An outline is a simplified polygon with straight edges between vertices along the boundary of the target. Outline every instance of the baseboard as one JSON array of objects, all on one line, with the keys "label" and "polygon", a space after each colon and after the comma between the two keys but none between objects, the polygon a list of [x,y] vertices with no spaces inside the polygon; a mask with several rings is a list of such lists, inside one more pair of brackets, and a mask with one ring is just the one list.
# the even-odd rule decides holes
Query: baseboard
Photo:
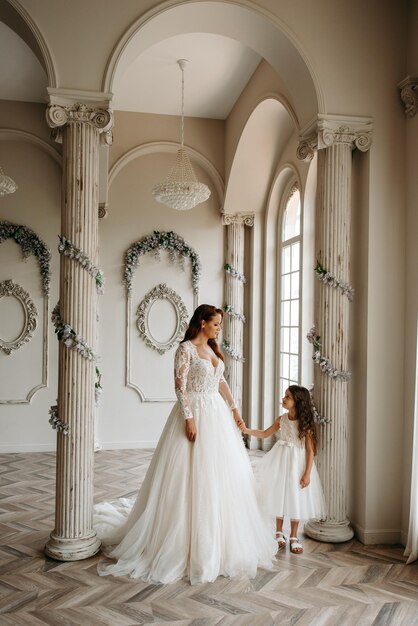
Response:
[{"label": "baseboard", "polygon": [[[56,448],[55,442],[50,444],[27,444],[5,445],[0,445],[0,454],[15,453],[49,452],[55,452]],[[113,450],[136,449],[155,449],[158,442],[157,440],[148,440],[146,441],[131,441],[109,442],[100,442],[101,448],[103,450]]]},{"label": "baseboard", "polygon": [[159,440],[149,440],[147,441],[131,441],[109,442],[105,442],[101,441],[99,442],[103,450],[113,450],[136,449],[155,449]]},{"label": "baseboard", "polygon": [[55,452],[56,448],[55,442],[48,444],[20,444],[0,445],[0,454],[13,453],[20,453],[43,452]]},{"label": "baseboard", "polygon": [[365,529],[355,523],[351,522],[354,529],[356,537],[365,545],[388,544],[400,544],[405,545],[404,538],[404,533],[399,529]]}]

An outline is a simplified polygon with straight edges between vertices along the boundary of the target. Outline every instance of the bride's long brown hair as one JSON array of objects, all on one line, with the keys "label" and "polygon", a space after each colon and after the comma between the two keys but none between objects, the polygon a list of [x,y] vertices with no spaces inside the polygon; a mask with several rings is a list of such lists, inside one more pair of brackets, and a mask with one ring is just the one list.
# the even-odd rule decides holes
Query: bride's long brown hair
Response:
[{"label": "bride's long brown hair", "polygon": [[[187,329],[184,338],[181,343],[196,338],[202,327],[202,321],[209,322],[214,317],[219,314],[223,320],[223,313],[222,309],[217,308],[213,305],[203,304],[198,306],[194,312]],[[223,361],[224,357],[219,348],[217,341],[215,339],[209,338],[208,344],[217,356],[219,358]]]}]

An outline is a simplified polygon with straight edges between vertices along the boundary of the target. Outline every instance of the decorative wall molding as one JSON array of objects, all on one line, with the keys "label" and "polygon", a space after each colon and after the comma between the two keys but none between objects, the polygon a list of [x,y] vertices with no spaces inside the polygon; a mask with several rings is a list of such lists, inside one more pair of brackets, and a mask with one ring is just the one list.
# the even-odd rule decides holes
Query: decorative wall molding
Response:
[{"label": "decorative wall molding", "polygon": [[147,396],[143,389],[132,380],[131,357],[131,339],[132,317],[131,311],[132,309],[132,299],[130,294],[128,294],[126,302],[126,351],[125,374],[125,383],[126,387],[133,389],[140,397],[141,402],[173,402],[177,400],[174,394],[170,397],[155,397]]},{"label": "decorative wall molding", "polygon": [[62,168],[62,157],[58,151],[48,142],[34,134],[19,129],[5,128],[0,128],[0,141],[25,141],[34,145],[45,152]]},{"label": "decorative wall molding", "polygon": [[49,316],[49,298],[44,295],[43,300],[43,330],[42,353],[42,375],[41,382],[39,383],[29,390],[25,398],[0,400],[0,405],[30,404],[33,397],[39,390],[48,386],[48,366],[49,344],[48,326]]},{"label": "decorative wall molding", "polygon": [[405,114],[409,117],[413,117],[417,113],[418,107],[418,77],[407,76],[407,77],[397,85],[400,90],[400,96],[404,104],[405,108]]},{"label": "decorative wall molding", "polygon": [[19,285],[9,280],[7,280],[0,283],[0,299],[5,296],[13,297],[21,303],[24,313],[24,320],[22,328],[18,336],[13,341],[6,341],[0,338],[0,348],[5,354],[10,355],[15,351],[22,347],[26,343],[30,341],[37,325],[36,319],[38,314],[35,305],[26,291]]},{"label": "decorative wall molding", "polygon": [[[139,305],[137,309],[138,318],[136,323],[140,334],[147,346],[155,350],[161,355],[177,345],[183,337],[188,324],[189,314],[185,305],[179,294],[164,283],[158,285],[148,292]],[[158,341],[152,334],[150,329],[149,318],[153,304],[159,300],[168,300],[172,305],[176,314],[176,327],[174,332],[170,338],[164,343]]]}]

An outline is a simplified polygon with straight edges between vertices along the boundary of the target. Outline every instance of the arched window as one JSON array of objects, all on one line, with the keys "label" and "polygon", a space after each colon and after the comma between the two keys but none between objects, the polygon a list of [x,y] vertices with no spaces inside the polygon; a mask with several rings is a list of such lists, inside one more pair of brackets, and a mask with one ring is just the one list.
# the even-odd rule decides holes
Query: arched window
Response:
[{"label": "arched window", "polygon": [[300,305],[301,299],[301,265],[302,247],[301,224],[301,204],[300,193],[298,185],[294,184],[288,193],[282,220],[280,243],[281,247],[280,258],[280,339],[279,350],[280,354],[279,373],[279,387],[282,398],[288,386],[292,384],[299,384],[300,378],[300,345],[301,309]]}]

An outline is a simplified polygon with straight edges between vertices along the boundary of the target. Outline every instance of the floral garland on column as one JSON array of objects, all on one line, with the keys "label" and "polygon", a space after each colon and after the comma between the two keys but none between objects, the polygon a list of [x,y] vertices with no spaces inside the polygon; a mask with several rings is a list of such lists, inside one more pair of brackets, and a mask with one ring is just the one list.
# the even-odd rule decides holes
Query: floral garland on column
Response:
[{"label": "floral garland on column", "polygon": [[313,394],[314,390],[314,385],[312,384],[309,388],[308,390],[310,394],[312,407],[314,418],[315,423],[320,424],[324,424],[329,423],[331,422],[331,418],[322,416],[318,410],[314,402]]},{"label": "floral garland on column", "polygon": [[102,295],[104,291],[104,286],[105,280],[103,271],[97,267],[81,249],[77,247],[68,239],[63,236],[59,236],[60,242],[58,246],[58,250],[62,255],[75,260],[95,279],[97,293]]},{"label": "floral garland on column", "polygon": [[0,221],[0,244],[11,237],[22,249],[23,258],[26,259],[32,254],[37,258],[41,275],[42,285],[42,290],[45,297],[49,297],[51,274],[50,266],[51,256],[50,251],[46,245],[33,230],[25,226],[6,221]]},{"label": "floral garland on column", "polygon": [[[351,377],[350,371],[339,370],[332,365],[329,359],[321,354],[321,337],[317,334],[314,325],[307,334],[308,341],[313,345],[314,351],[312,358],[318,364],[321,371],[332,379],[344,382],[348,382]],[[314,270],[318,279],[329,287],[339,289],[343,295],[347,297],[350,302],[353,302],[355,290],[350,284],[340,280],[323,267],[318,260]],[[312,385],[309,390],[311,398],[315,422],[319,424],[326,424],[331,422],[331,418],[322,416],[315,404],[313,397],[314,385]]]},{"label": "floral garland on column", "polygon": [[340,280],[333,275],[329,272],[318,262],[314,270],[316,274],[318,279],[325,284],[330,286],[334,288],[338,288],[342,293],[342,294],[346,296],[350,302],[354,300],[354,289],[351,285]]},{"label": "floral garland on column", "polygon": [[142,255],[152,252],[157,259],[160,259],[161,250],[167,250],[170,260],[180,264],[184,270],[184,261],[187,256],[191,260],[192,285],[194,294],[198,294],[199,284],[201,272],[201,264],[199,256],[195,250],[185,242],[181,236],[172,231],[161,231],[154,230],[152,235],[146,236],[131,245],[125,253],[124,266],[124,281],[129,295],[132,290],[132,283],[134,271],[138,266]]},{"label": "floral garland on column", "polygon": [[[244,363],[246,359],[231,345],[229,340],[224,339],[222,343],[222,347],[225,352],[232,358],[237,361]],[[246,283],[246,279],[244,275],[239,271],[228,263],[224,263],[224,269],[227,274],[244,284]],[[224,312],[238,320],[244,324],[246,320],[244,314],[237,311],[233,305],[229,304],[225,304],[223,308]]]},{"label": "floral garland on column", "polygon": [[245,323],[246,319],[245,320],[245,315],[237,311],[236,310],[232,305],[226,304],[223,308],[224,312],[228,313],[231,316],[237,319],[243,323]]},{"label": "floral garland on column", "polygon": [[224,268],[225,272],[229,274],[238,280],[244,283],[245,284],[246,283],[246,279],[244,275],[228,263],[225,263]]},{"label": "floral garland on column", "polygon": [[[62,320],[60,312],[60,305],[58,301],[52,313],[51,318],[58,340],[63,342],[66,347],[77,352],[84,358],[90,361],[97,362],[98,356],[88,344],[85,339],[74,330],[69,323]],[[76,261],[94,278],[96,285],[97,294],[103,294],[105,281],[103,271],[98,268],[81,249],[74,245],[70,240],[63,236],[59,236],[59,241],[58,250],[60,254]],[[50,417],[49,422],[53,428],[67,436],[70,431],[68,424],[59,418],[58,413],[58,405],[51,406],[49,413]],[[97,407],[102,392],[101,377],[101,373],[97,365],[95,367],[96,381],[94,386],[95,398],[95,403]]]},{"label": "floral garland on column", "polygon": [[224,339],[222,343],[222,347],[225,352],[235,360],[243,363],[245,362],[245,358],[234,349],[230,344],[230,342]]},{"label": "floral garland on column", "polygon": [[333,367],[329,359],[323,356],[320,351],[321,347],[321,338],[316,333],[315,327],[312,327],[308,333],[307,336],[308,341],[314,346],[314,353],[312,357],[314,361],[318,364],[322,372],[331,378],[336,380],[340,380],[346,382],[350,379],[351,375],[350,371],[339,370]]}]

